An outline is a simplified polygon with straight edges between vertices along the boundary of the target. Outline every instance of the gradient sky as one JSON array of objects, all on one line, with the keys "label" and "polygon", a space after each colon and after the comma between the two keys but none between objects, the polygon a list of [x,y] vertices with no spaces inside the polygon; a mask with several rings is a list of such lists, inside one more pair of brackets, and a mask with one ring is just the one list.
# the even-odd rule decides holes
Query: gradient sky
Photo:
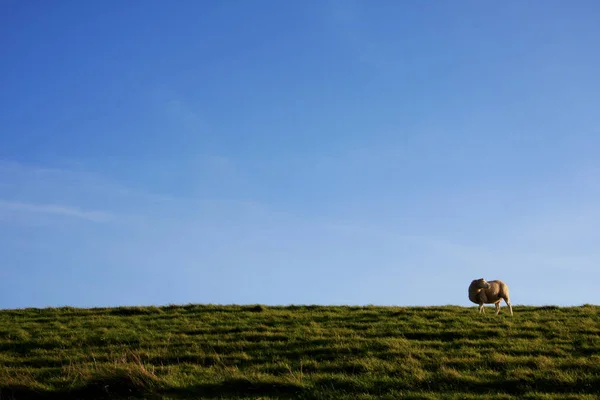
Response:
[{"label": "gradient sky", "polygon": [[319,0],[91,1],[3,0],[0,11],[0,308],[206,303],[432,305],[453,304],[469,306],[466,289],[473,278],[501,279],[510,285],[513,304],[600,305],[600,3],[595,0],[482,2],[478,1]]}]

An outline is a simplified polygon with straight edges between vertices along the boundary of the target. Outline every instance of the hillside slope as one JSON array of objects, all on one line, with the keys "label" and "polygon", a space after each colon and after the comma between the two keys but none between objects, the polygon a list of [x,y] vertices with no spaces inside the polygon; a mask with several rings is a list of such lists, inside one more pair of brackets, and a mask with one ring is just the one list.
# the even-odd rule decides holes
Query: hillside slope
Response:
[{"label": "hillside slope", "polygon": [[144,398],[242,398],[367,399],[371,398],[438,399],[600,399],[600,306],[588,306],[564,308],[515,306],[512,318],[504,306],[500,315],[495,316],[489,306],[485,315],[478,314],[475,307],[381,307],[291,306],[285,307],[189,305],[185,306],[79,309],[73,308],[8,310],[0,311],[0,398],[114,398],[120,396]]}]

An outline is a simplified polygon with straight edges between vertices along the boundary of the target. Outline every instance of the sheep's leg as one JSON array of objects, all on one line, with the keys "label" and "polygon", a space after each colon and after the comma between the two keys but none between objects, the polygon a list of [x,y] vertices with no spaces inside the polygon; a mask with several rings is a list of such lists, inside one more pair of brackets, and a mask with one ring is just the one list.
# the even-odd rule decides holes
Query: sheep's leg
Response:
[{"label": "sheep's leg", "polygon": [[500,311],[500,301],[499,301],[495,303],[495,314],[498,315]]},{"label": "sheep's leg", "polygon": [[479,305],[479,312],[481,313],[485,313],[485,309],[484,305],[487,301],[487,298],[484,292],[480,292],[478,297]]},{"label": "sheep's leg", "polygon": [[509,309],[511,316],[513,316],[513,313],[512,306],[509,299],[508,298],[504,298],[505,301]]}]

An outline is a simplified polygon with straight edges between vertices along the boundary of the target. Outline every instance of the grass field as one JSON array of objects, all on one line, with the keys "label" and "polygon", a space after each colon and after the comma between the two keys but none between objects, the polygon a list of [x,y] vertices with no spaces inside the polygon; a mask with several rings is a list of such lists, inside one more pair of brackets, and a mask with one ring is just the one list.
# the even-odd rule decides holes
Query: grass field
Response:
[{"label": "grass field", "polygon": [[515,317],[509,317],[506,307],[497,317],[489,307],[486,314],[478,314],[476,307],[380,307],[298,306],[279,307],[187,305],[183,306],[80,309],[74,308],[0,310],[0,399],[59,398],[159,398],[272,399],[279,398],[322,399],[600,399],[600,307],[588,305],[568,308],[514,306]]}]

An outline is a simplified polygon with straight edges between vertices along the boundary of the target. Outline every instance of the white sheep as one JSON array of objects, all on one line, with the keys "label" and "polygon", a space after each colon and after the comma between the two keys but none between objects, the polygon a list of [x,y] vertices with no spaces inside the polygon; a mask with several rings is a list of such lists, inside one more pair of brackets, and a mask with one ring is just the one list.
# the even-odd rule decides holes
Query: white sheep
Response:
[{"label": "white sheep", "polygon": [[487,282],[482,277],[481,279],[473,280],[470,285],[468,291],[470,301],[479,305],[479,312],[484,314],[484,304],[495,304],[496,316],[500,310],[500,303],[502,299],[506,302],[512,316],[513,312],[510,300],[508,287],[504,282],[497,280]]}]

